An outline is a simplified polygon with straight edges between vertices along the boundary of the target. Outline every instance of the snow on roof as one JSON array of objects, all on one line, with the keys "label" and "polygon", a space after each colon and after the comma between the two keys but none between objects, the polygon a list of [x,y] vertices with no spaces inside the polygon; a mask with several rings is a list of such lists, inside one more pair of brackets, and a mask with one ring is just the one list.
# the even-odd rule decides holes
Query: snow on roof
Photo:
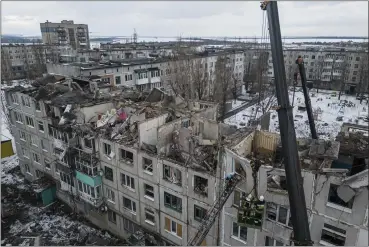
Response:
[{"label": "snow on roof", "polygon": [[11,138],[6,136],[2,134],[1,135],[1,142],[5,142],[13,139],[11,139]]}]

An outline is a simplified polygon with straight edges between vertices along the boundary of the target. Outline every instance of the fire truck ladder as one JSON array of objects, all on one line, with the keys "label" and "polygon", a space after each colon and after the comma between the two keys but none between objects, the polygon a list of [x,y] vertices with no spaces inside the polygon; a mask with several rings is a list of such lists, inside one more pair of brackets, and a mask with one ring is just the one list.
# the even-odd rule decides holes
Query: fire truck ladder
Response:
[{"label": "fire truck ladder", "polygon": [[231,179],[227,181],[219,199],[215,201],[215,202],[206,215],[203,219],[200,226],[198,227],[196,235],[188,242],[188,246],[200,246],[202,242],[207,235],[210,229],[214,223],[216,218],[219,214],[227,200],[234,190],[239,182],[243,179],[242,178],[239,174],[234,174],[234,175]]}]

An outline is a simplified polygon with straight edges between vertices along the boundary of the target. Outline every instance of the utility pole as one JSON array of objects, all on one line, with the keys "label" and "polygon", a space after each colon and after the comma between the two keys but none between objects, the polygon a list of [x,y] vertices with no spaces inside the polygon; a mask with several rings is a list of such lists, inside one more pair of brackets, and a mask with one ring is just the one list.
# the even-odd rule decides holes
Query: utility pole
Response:
[{"label": "utility pole", "polygon": [[278,103],[278,115],[280,126],[280,131],[286,176],[290,207],[292,224],[293,228],[295,245],[300,246],[311,246],[312,244],[310,236],[309,225],[306,206],[301,170],[298,153],[292,110],[289,100],[288,87],[286,82],[286,78],[282,44],[279,20],[277,1],[264,1],[261,6],[262,9],[267,11],[269,27],[270,39],[275,78],[276,92]]},{"label": "utility pole", "polygon": [[297,63],[301,79],[302,87],[304,95],[305,100],[305,104],[307,112],[311,133],[313,139],[318,139],[314,121],[311,104],[311,101],[309,95],[307,91],[306,82],[306,74],[303,60],[301,56],[300,55],[296,61],[296,63]]}]

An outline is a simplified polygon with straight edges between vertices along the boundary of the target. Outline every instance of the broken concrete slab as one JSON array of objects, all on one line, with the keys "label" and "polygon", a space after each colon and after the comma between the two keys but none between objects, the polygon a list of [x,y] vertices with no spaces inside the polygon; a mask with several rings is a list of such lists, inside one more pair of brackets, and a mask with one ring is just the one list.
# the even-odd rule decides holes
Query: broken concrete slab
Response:
[{"label": "broken concrete slab", "polygon": [[349,201],[355,196],[355,191],[350,188],[350,187],[346,185],[342,185],[338,187],[337,192],[338,196],[345,202],[347,203]]}]

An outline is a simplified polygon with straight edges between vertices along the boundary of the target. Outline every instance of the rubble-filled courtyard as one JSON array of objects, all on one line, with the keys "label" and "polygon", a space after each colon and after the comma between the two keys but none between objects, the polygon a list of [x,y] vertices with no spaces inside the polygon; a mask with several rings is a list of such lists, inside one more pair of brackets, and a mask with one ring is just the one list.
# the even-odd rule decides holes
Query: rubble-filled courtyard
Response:
[{"label": "rubble-filled courtyard", "polygon": [[44,207],[38,202],[30,184],[25,181],[23,176],[20,172],[17,155],[2,159],[1,164],[2,169],[1,176],[2,230],[2,235],[1,246],[12,246],[16,245],[25,246],[64,246],[71,245],[75,246],[92,245],[127,245],[126,242],[113,236],[106,231],[100,230],[85,220],[82,216],[75,214],[66,206],[58,201],[46,207]]}]

